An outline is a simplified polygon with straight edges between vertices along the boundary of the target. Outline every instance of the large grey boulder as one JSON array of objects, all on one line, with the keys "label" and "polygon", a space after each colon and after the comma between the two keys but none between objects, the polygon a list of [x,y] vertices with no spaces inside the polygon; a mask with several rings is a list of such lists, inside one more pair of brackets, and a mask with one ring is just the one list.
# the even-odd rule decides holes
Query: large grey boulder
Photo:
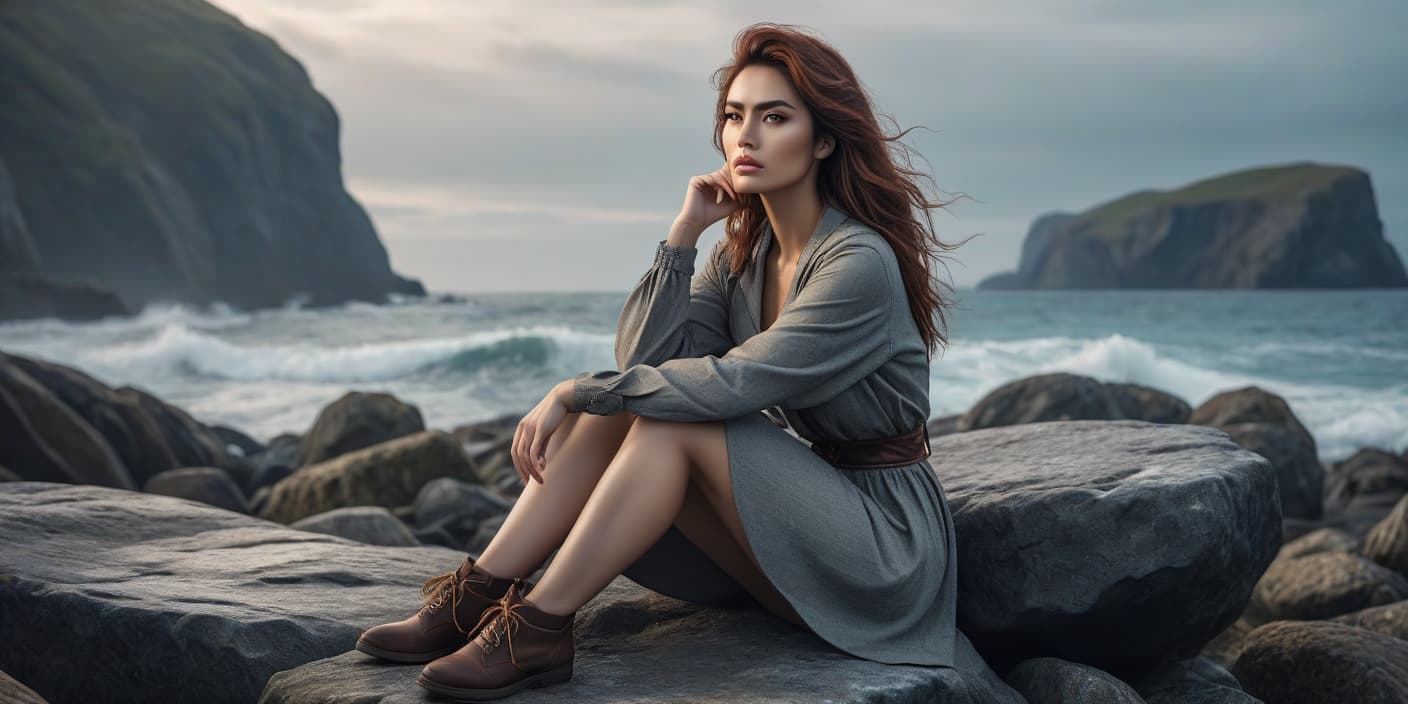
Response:
[{"label": "large grey boulder", "polygon": [[[296,701],[319,702],[426,701],[425,692],[413,683],[420,666],[388,664],[351,650],[363,628],[409,615],[420,605],[419,588],[426,578],[455,569],[465,554],[439,547],[379,547],[292,529],[271,522],[168,497],[99,487],[33,482],[0,483],[0,615],[0,668],[52,701],[237,703]],[[891,666],[851,657],[810,634],[758,609],[734,610],[691,604],[647,591],[621,576],[579,611],[577,669],[572,683],[518,695],[521,701],[692,701],[812,702],[932,701],[1021,704],[961,635],[958,669]]]},{"label": "large grey boulder", "polygon": [[324,407],[320,412],[310,430],[304,435],[299,460],[300,465],[315,464],[343,454],[425,430],[422,415],[416,406],[401,401],[391,394],[351,391]]},{"label": "large grey boulder", "polygon": [[1215,428],[1126,420],[1046,422],[962,432],[933,440],[931,461],[954,510],[960,561],[959,624],[985,656],[1011,661],[1046,655],[1084,663],[1118,674],[1122,668],[1141,669],[1190,657],[1237,618],[1250,599],[1252,589],[1280,546],[1280,516],[1274,468],[1261,456],[1242,449]]}]

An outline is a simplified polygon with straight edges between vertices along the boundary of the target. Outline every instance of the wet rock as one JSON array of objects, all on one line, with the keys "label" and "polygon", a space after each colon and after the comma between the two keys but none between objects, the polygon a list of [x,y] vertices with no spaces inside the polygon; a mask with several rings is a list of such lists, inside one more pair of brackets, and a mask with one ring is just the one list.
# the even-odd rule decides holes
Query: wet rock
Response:
[{"label": "wet rock", "polygon": [[1194,410],[1187,422],[1220,428],[1242,447],[1266,457],[1277,470],[1283,517],[1316,519],[1323,515],[1324,470],[1319,461],[1315,441],[1282,397],[1254,386],[1217,393]]},{"label": "wet rock", "polygon": [[374,505],[391,508],[411,502],[425,483],[433,479],[446,476],[468,479],[474,477],[473,467],[458,443],[445,432],[431,430],[400,438],[342,455],[322,463],[302,468],[274,485],[261,517],[283,523],[289,523],[304,517],[345,506]]},{"label": "wet rock", "polygon": [[1324,552],[1274,561],[1257,584],[1254,593],[1254,608],[1247,613],[1255,622],[1282,619],[1322,619],[1408,598],[1408,579],[1360,556],[1341,552]]},{"label": "wet rock", "polygon": [[238,486],[222,469],[208,467],[196,467],[169,470],[153,476],[142,489],[146,492],[193,500],[228,510],[243,513],[248,513],[248,502]]},{"label": "wet rock", "polygon": [[1369,531],[1362,549],[1363,554],[1369,559],[1379,564],[1394,570],[1403,575],[1408,575],[1408,495],[1399,500],[1391,513]]},{"label": "wet rock", "polygon": [[1186,402],[1159,390],[1130,384],[1111,385],[1087,376],[1060,372],[1026,377],[1002,385],[987,394],[967,411],[957,423],[959,431],[1055,420],[1108,420],[1131,419],[1162,423],[1182,423],[1188,416],[1189,408]]},{"label": "wet rock", "polygon": [[1325,552],[1342,552],[1351,553],[1359,550],[1360,540],[1348,532],[1337,528],[1329,527],[1313,531],[1283,545],[1277,555],[1277,559],[1287,559]]},{"label": "wet rock", "polygon": [[1276,621],[1259,627],[1248,636],[1246,648],[1230,670],[1249,694],[1277,704],[1323,704],[1327,702],[1353,702],[1357,704],[1402,704],[1408,691],[1408,643],[1376,632],[1339,623],[1320,621]]},{"label": "wet rock", "polygon": [[299,459],[299,465],[312,465],[353,451],[426,430],[423,419],[417,407],[403,402],[388,393],[353,392],[347,393],[321,410],[312,427],[304,437]]},{"label": "wet rock", "polygon": [[1216,428],[1127,421],[1057,421],[962,432],[934,440],[930,460],[953,508],[959,548],[959,624],[988,658],[1058,657],[1110,670],[1154,666],[1190,657],[1237,618],[1248,603],[1254,585],[1280,546],[1280,516],[1274,469],[1265,458],[1242,449]]},{"label": "wet rock", "polygon": [[1070,702],[1100,702],[1104,704],[1144,704],[1144,699],[1131,687],[1110,674],[1090,666],[1053,657],[1041,657],[1021,661],[1004,675],[1004,680],[1015,689],[1031,704],[1062,704]]},{"label": "wet rock", "polygon": [[1408,599],[1368,608],[1334,617],[1332,621],[1366,629],[1408,641]]}]

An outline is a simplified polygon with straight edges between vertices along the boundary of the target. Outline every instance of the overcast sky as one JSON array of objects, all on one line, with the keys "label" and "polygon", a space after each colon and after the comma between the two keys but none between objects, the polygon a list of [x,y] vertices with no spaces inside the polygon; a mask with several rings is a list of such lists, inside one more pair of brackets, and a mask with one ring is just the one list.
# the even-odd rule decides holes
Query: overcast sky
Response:
[{"label": "overcast sky", "polygon": [[[828,9],[811,2],[554,2],[443,0],[216,0],[215,4],[269,35],[301,62],[341,115],[344,173],[350,190],[369,211],[399,273],[421,279],[431,291],[627,291],[643,273],[681,204],[687,178],[722,165],[712,147],[713,71],[728,59],[734,34],[758,20],[804,25],[831,43],[849,60],[885,114],[892,115],[916,153],[915,164],[933,175],[942,199],[967,196],[933,215],[940,237],[949,242],[982,233],[951,255],[945,277],[960,288],[1015,265],[1026,227],[1040,214],[1058,210],[1077,212],[1140,188],[1171,188],[1228,171],[1305,160],[1356,166],[1370,172],[1386,233],[1402,257],[1408,254],[1408,54],[1404,41],[1408,4],[1400,0],[1172,2],[1020,0],[838,3]],[[723,233],[717,224],[699,242],[706,249]]]}]

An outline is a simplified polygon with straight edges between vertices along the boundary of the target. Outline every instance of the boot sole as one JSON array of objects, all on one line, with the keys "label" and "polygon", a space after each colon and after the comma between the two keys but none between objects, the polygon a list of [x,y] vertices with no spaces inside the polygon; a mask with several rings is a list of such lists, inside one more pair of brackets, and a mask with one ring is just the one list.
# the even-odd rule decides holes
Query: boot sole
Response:
[{"label": "boot sole", "polygon": [[573,675],[573,663],[570,662],[558,668],[527,677],[517,682],[499,688],[487,689],[472,689],[451,687],[426,678],[423,673],[416,678],[417,684],[435,693],[452,697],[462,701],[478,702],[501,698],[527,688],[539,688],[569,681]]},{"label": "boot sole", "polygon": [[394,662],[412,664],[425,663],[456,651],[463,645],[458,645],[424,653],[416,653],[392,651],[376,647],[359,640],[354,647],[359,651],[375,657]]}]

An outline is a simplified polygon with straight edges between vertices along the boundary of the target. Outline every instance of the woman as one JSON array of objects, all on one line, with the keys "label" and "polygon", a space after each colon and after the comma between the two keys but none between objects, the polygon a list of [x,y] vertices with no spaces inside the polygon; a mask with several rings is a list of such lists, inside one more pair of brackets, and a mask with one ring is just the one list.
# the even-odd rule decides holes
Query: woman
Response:
[{"label": "woman", "polygon": [[[908,206],[933,207],[909,178],[920,174],[892,164],[883,136],[852,68],[829,45],[788,26],[764,23],[741,31],[719,92],[715,142],[727,165],[690,180],[682,208],[649,269],[629,295],[618,323],[616,354],[621,371],[585,372],[559,384],[519,422],[510,454],[527,488],[482,556],[425,583],[422,610],[402,621],[369,629],[357,644],[364,652],[402,662],[428,662],[417,682],[434,692],[476,701],[571,679],[574,651],[572,624],[577,610],[620,574],[659,592],[709,605],[756,605],[853,655],[886,663],[953,666],[957,583],[953,525],[945,496],[927,461],[928,374],[931,351],[946,340],[931,318],[947,305],[928,273],[928,241],[950,250],[918,224]],[[727,216],[726,233],[692,280],[698,238],[708,226]],[[774,407],[810,448],[761,412]],[[538,584],[523,582],[555,549],[559,549]]]}]

